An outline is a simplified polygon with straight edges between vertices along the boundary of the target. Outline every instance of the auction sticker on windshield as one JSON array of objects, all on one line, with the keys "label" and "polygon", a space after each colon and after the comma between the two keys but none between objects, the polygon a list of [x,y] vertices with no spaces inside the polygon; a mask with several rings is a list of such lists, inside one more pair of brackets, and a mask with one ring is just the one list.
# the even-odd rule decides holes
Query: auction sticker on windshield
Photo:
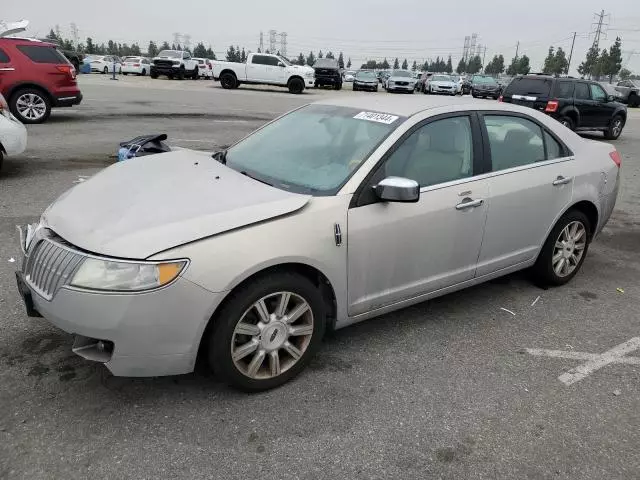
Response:
[{"label": "auction sticker on windshield", "polygon": [[396,121],[400,117],[388,114],[371,112],[361,112],[352,118],[366,120],[386,124],[390,124]]}]

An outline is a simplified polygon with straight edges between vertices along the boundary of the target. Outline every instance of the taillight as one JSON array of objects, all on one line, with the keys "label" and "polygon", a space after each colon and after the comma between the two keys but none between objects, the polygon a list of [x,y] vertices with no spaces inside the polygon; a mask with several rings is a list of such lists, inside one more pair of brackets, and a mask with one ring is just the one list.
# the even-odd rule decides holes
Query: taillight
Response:
[{"label": "taillight", "polygon": [[60,65],[56,66],[56,68],[59,72],[64,73],[70,76],[71,79],[75,79],[76,75],[76,72],[74,67],[70,65]]},{"label": "taillight", "polygon": [[134,67],[140,67],[140,64],[133,64]]},{"label": "taillight", "polygon": [[501,94],[498,98],[498,102],[503,102],[503,97]]},{"label": "taillight", "polygon": [[546,105],[545,112],[552,113],[556,112],[560,103],[556,100],[549,100]]},{"label": "taillight", "polygon": [[211,70],[212,68],[212,64],[208,64],[208,69]]},{"label": "taillight", "polygon": [[618,151],[617,150],[613,150],[613,151],[609,153],[610,158],[611,158],[618,168],[619,167],[621,166],[621,157]]}]

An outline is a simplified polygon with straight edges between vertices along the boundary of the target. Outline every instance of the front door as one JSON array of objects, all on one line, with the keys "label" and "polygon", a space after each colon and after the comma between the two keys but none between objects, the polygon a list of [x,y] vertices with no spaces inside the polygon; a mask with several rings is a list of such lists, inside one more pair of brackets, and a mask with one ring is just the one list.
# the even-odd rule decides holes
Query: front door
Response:
[{"label": "front door", "polygon": [[569,205],[572,195],[575,160],[565,146],[537,123],[525,116],[514,114],[484,114],[482,121],[489,144],[492,172],[488,175],[489,187],[491,193],[488,203],[488,213],[483,243],[478,263],[477,273],[479,277],[533,260],[558,217]]},{"label": "front door", "polygon": [[268,83],[277,84],[284,84],[285,80],[285,66],[277,57],[273,56],[267,57],[268,65],[266,65],[267,81]]},{"label": "front door", "polygon": [[[417,180],[421,186],[421,197],[417,203],[387,203],[371,198],[350,209],[348,215],[348,289],[349,315],[353,316],[423,295],[473,278],[481,245],[487,211],[488,181],[474,179],[474,170],[478,164],[476,157],[480,155],[480,149],[472,134],[475,121],[471,116],[460,115],[426,121],[413,129],[399,141],[369,182],[373,184],[388,176],[397,176]],[[371,184],[364,189],[366,193],[371,192]]]},{"label": "front door", "polygon": [[617,107],[616,103],[608,100],[608,95],[600,85],[591,82],[590,87],[591,97],[595,104],[594,106],[595,110],[595,117],[596,126],[603,127],[607,127],[612,118]]}]

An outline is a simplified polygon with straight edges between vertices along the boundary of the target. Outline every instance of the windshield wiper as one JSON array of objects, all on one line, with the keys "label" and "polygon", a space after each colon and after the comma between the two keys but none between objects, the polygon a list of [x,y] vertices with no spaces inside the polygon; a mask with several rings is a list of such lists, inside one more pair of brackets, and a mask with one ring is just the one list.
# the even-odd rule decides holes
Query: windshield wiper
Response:
[{"label": "windshield wiper", "polygon": [[266,182],[266,181],[249,174],[245,171],[240,171],[241,174],[246,176],[261,183],[265,184],[269,186],[274,186],[270,183]]},{"label": "windshield wiper", "polygon": [[226,159],[227,151],[226,149],[213,153],[212,158],[218,161],[224,165],[226,165]]}]

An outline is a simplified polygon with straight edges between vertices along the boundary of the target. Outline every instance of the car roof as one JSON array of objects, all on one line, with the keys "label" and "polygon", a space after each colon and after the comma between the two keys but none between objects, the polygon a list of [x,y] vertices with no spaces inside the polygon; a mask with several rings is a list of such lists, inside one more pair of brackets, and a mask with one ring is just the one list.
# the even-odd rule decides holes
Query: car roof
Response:
[{"label": "car roof", "polygon": [[316,104],[352,108],[361,110],[387,113],[406,117],[411,116],[430,109],[449,106],[456,106],[455,110],[500,110],[530,114],[532,109],[526,107],[522,107],[508,103],[496,102],[489,103],[485,100],[478,100],[466,98],[438,96],[414,95],[401,96],[397,95],[380,95],[371,96],[335,97],[313,103]]}]

